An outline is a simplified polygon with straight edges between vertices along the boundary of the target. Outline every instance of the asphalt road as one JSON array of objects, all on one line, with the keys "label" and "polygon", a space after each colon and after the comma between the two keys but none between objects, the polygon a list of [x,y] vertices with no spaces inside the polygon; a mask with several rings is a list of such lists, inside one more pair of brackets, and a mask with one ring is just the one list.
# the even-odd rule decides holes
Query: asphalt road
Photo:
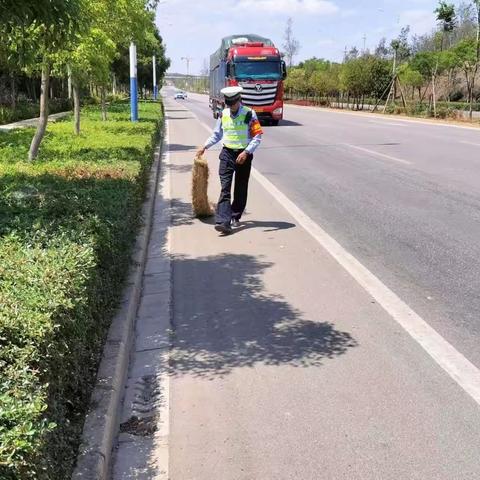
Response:
[{"label": "asphalt road", "polygon": [[[361,114],[348,114],[286,106],[285,121],[278,127],[265,127],[264,141],[255,158],[255,167],[262,173],[415,310],[472,362],[480,366],[480,130],[441,126]],[[191,94],[183,104],[208,125],[214,125],[206,96]]]},{"label": "asphalt road", "polygon": [[[192,219],[190,200],[191,165],[195,149],[209,134],[199,120],[213,126],[205,96],[190,95],[188,101],[173,101],[171,89],[164,92],[169,135],[169,156],[166,167],[170,187],[171,221],[168,244],[172,260],[172,342],[170,366],[168,479],[177,480],[477,480],[480,476],[480,407],[346,270],[301,226],[297,218],[254,177],[250,185],[248,209],[241,228],[229,237],[218,237],[209,220]],[[287,107],[287,121],[280,127],[265,127],[265,139],[254,161],[257,169],[416,311],[478,367],[478,237],[479,176],[476,172],[475,143],[479,132],[383,119]],[[218,196],[216,151],[207,152],[211,169],[210,198]],[[448,151],[458,152],[456,158],[449,158]]]}]

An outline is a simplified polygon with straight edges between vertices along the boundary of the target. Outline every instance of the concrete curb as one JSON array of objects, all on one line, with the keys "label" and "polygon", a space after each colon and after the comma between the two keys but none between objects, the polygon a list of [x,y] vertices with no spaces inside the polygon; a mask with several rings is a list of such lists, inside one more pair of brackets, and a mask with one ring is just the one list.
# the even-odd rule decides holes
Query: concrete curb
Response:
[{"label": "concrete curb", "polygon": [[91,397],[90,410],[85,420],[77,463],[71,480],[103,480],[108,477],[113,446],[118,429],[121,403],[123,398],[125,381],[128,373],[129,360],[134,338],[135,321],[141,295],[143,274],[148,253],[148,244],[152,226],[157,186],[165,137],[163,127],[161,143],[154,150],[154,159],[148,182],[146,199],[142,208],[143,226],[136,239],[129,274],[123,293],[119,310],[115,316],[110,327],[97,376],[97,381]]}]

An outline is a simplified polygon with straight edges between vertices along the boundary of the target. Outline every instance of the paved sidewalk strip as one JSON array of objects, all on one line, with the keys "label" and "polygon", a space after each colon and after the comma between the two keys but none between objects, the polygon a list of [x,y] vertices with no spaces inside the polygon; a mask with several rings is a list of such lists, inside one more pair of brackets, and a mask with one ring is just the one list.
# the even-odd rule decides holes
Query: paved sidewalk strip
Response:
[{"label": "paved sidewalk strip", "polygon": [[143,479],[147,480],[168,480],[169,392],[169,374],[171,295],[171,265],[168,240],[170,219],[170,210],[168,160],[168,133],[167,133],[156,196],[152,229],[148,249],[148,254],[142,281],[142,294],[136,320],[134,346],[131,354],[129,370],[120,420],[120,430],[114,450],[114,456],[111,476],[111,480]]},{"label": "paved sidewalk strip", "polygon": [[[36,127],[39,121],[39,118],[34,118],[32,119],[27,119],[4,125],[0,125],[0,131],[9,131],[14,129],[32,127]],[[49,115],[49,122],[53,122],[57,120],[65,117],[71,114],[73,112],[62,112],[58,113]]]}]

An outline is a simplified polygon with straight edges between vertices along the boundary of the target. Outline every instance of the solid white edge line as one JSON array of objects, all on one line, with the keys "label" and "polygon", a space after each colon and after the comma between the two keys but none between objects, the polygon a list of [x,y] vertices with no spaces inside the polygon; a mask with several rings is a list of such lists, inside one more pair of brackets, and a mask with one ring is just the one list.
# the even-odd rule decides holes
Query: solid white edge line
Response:
[{"label": "solid white edge line", "polygon": [[[364,290],[372,296],[383,308],[427,353],[479,406],[480,404],[480,370],[457,350],[411,308],[335,240],[256,169],[252,166],[252,175],[279,204],[351,275]],[[203,127],[210,132],[211,128],[199,119],[196,114],[192,112]]]},{"label": "solid white edge line", "polygon": [[255,169],[252,169],[253,176],[335,260],[375,299],[394,320],[406,330],[415,341],[419,343],[440,367],[452,377],[463,390],[467,393],[480,405],[480,370],[459,352],[403,301],[317,224],[279,190],[265,177]]}]

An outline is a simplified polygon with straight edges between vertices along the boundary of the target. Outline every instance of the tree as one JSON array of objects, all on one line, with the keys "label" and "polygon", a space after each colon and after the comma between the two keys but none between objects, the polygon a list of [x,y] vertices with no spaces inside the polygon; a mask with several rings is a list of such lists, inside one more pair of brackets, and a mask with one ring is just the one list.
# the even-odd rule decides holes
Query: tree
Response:
[{"label": "tree", "polygon": [[439,37],[440,39],[440,54],[435,56],[436,60],[435,67],[432,72],[432,96],[434,117],[436,117],[436,92],[436,84],[438,75],[440,72],[440,62],[444,60],[443,71],[446,67],[445,63],[446,57],[443,55],[445,39],[448,34],[453,31],[456,24],[456,17],[455,6],[452,4],[447,4],[444,0],[440,0],[439,5],[435,11],[436,15],[436,19],[440,26],[441,30]]},{"label": "tree", "polygon": [[396,49],[397,60],[398,64],[400,64],[407,60],[411,55],[411,49],[409,43],[410,28],[411,27],[407,26],[402,28],[398,38],[394,40],[397,44]]},{"label": "tree", "polygon": [[355,45],[353,48],[352,46],[348,52],[347,52],[345,56],[344,61],[347,62],[351,60],[357,59],[359,56],[359,52],[357,47]]},{"label": "tree", "polygon": [[303,68],[291,68],[285,82],[285,89],[290,92],[290,97],[293,93],[305,95],[308,91],[307,82],[305,71]]},{"label": "tree", "polygon": [[283,45],[287,59],[288,66],[291,67],[293,66],[293,61],[294,57],[298,54],[301,46],[298,40],[294,37],[293,32],[293,21],[291,17],[289,17],[286,26],[284,34],[284,39],[285,43]]},{"label": "tree", "polygon": [[164,76],[165,71],[169,68],[170,62],[165,56],[165,51],[162,38],[155,26],[155,29],[153,35],[149,34],[149,40],[140,45],[137,52],[138,58],[138,70],[137,74],[139,87],[146,93],[146,92],[149,87],[153,91],[153,72],[152,57],[154,54],[156,58],[157,74],[157,78],[160,79]]},{"label": "tree", "polygon": [[411,98],[414,99],[415,90],[418,90],[419,94],[419,97],[421,97],[421,89],[425,82],[424,78],[420,72],[416,70],[409,64],[405,64],[400,67],[399,72],[399,77],[403,85],[412,89],[412,94]]},{"label": "tree", "polygon": [[[29,160],[33,160],[37,157],[39,148],[45,133],[48,121],[50,74],[55,55],[61,50],[64,43],[69,41],[82,29],[84,0],[43,0],[39,1],[31,0],[22,3],[21,9],[27,9],[23,23],[16,28],[24,29],[26,42],[34,45],[38,55],[36,65],[41,72],[40,119],[29,150]],[[34,18],[34,14],[28,12],[38,12],[39,7],[41,11],[38,18]],[[30,23],[25,30],[25,22]]]},{"label": "tree", "polygon": [[469,110],[470,120],[473,116],[473,108],[474,94],[473,96],[476,75],[478,70],[478,58],[477,43],[474,38],[471,38],[460,41],[453,49],[454,54],[460,67],[464,74],[467,86],[468,100],[470,105]]},{"label": "tree", "polygon": [[476,23],[475,18],[475,8],[473,4],[463,2],[458,5],[457,10],[457,25],[455,29],[452,33],[454,43],[464,39],[469,38],[475,35],[475,27]]},{"label": "tree", "polygon": [[27,27],[33,24],[42,25],[52,27],[57,24],[57,30],[63,29],[65,30],[70,29],[74,25],[76,21],[75,17],[80,14],[81,8],[81,3],[77,0],[0,0],[0,13],[1,23],[9,28]]},{"label": "tree", "polygon": [[377,57],[381,58],[385,58],[389,55],[390,51],[386,44],[386,39],[384,36],[379,42],[376,48],[374,53]]},{"label": "tree", "polygon": [[472,86],[472,91],[470,97],[470,110],[469,115],[471,121],[473,114],[473,90],[474,88],[476,75],[480,66],[480,0],[473,0],[473,3],[476,9],[476,42],[475,40],[476,46],[476,61],[475,74],[473,75]]},{"label": "tree", "polygon": [[[85,15],[89,23],[87,28],[72,43],[66,51],[67,57],[66,61],[72,74],[72,80],[74,104],[74,130],[76,134],[80,134],[80,88],[87,83],[92,82],[100,88],[102,119],[106,120],[107,116],[106,105],[106,89],[110,79],[110,73],[113,62],[119,55],[121,49],[126,50],[130,42],[135,41],[138,47],[138,59],[139,71],[146,63],[151,64],[152,55],[157,53],[160,62],[164,56],[161,48],[161,39],[154,24],[154,17],[149,0],[86,0]],[[140,55],[142,50],[149,54],[149,58],[145,58]]]},{"label": "tree", "polygon": [[30,73],[41,71],[40,120],[29,150],[29,159],[33,160],[37,157],[40,144],[44,136],[48,120],[50,73],[55,54],[61,49],[63,44],[75,35],[80,29],[83,22],[82,10],[83,6],[83,0],[0,0],[0,17],[2,21],[0,28],[0,42],[9,46],[11,54],[13,47],[19,46],[18,54],[19,66]]},{"label": "tree", "polygon": [[439,3],[439,5],[435,11],[437,21],[440,25],[442,34],[441,37],[441,42],[440,51],[443,51],[444,49],[445,38],[453,31],[456,25],[457,21],[455,7],[453,4],[449,4],[442,0]]}]

